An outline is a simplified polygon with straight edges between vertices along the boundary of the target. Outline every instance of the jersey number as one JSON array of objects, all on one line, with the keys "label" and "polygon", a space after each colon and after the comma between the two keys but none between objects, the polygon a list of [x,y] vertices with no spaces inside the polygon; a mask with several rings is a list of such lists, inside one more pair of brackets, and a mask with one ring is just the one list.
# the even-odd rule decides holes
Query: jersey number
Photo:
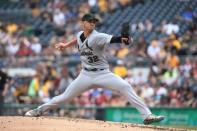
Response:
[{"label": "jersey number", "polygon": [[99,61],[98,56],[91,56],[93,57],[88,57],[88,59],[89,61],[87,62],[91,63]]}]

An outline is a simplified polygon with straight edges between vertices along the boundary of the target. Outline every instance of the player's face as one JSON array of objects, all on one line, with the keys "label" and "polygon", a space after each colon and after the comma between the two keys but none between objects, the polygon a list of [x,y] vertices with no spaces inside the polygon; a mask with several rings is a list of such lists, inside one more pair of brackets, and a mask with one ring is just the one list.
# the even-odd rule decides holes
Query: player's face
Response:
[{"label": "player's face", "polygon": [[95,28],[96,22],[94,21],[83,21],[82,23],[82,27],[84,31],[91,31]]}]

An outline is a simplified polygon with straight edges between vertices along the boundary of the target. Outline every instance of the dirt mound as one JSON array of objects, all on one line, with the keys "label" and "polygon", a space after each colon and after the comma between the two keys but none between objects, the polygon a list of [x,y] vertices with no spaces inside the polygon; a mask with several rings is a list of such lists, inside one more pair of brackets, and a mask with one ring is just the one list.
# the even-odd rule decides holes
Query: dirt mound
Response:
[{"label": "dirt mound", "polygon": [[17,117],[10,116],[6,116],[8,117],[0,117],[0,127],[1,131],[159,131],[164,130],[177,131],[183,131],[185,130],[181,130],[168,128],[153,126],[147,126],[136,124],[120,123],[110,122],[106,122],[93,120],[73,119],[69,118],[45,117],[37,117],[39,118],[31,117],[27,117],[15,116]]}]

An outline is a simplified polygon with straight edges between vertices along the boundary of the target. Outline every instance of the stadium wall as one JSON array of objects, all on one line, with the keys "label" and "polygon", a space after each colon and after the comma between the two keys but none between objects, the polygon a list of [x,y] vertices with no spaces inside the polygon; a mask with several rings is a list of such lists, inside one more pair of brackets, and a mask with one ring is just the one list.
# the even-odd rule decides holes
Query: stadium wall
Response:
[{"label": "stadium wall", "polygon": [[[142,125],[142,120],[139,113],[135,108],[131,107],[91,107],[78,106],[64,105],[60,105],[61,110],[62,109],[69,110],[82,110],[80,109],[87,110],[96,110],[95,119],[99,120],[110,121],[120,122],[137,123],[141,123]],[[151,108],[151,110],[154,114],[159,115],[163,115],[167,118],[158,125],[166,125],[185,126],[197,126],[197,108],[175,108],[161,107],[159,108]],[[35,104],[4,104],[3,108],[4,112],[4,115],[9,115],[13,116],[18,115],[23,115],[22,112],[17,112],[21,110],[26,110],[35,108],[39,105]]]},{"label": "stadium wall", "polygon": [[[197,126],[197,109],[195,108],[167,108],[161,107],[163,108],[151,108],[151,110],[154,114],[161,115],[159,114],[166,116],[166,119],[160,123],[158,124],[166,125],[170,125],[193,126]],[[142,120],[139,113],[136,109],[129,107],[123,107],[125,108],[120,107],[120,108],[113,107],[111,108],[109,107],[105,109],[105,119],[108,121],[126,122],[135,123],[142,123]]]}]

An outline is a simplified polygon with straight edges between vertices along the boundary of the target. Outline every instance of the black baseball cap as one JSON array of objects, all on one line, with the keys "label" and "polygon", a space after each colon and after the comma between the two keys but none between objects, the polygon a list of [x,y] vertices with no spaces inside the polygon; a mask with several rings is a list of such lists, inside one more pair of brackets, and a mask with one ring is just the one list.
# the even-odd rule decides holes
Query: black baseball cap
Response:
[{"label": "black baseball cap", "polygon": [[98,18],[96,18],[94,14],[88,13],[84,15],[81,20],[84,21],[92,21],[99,22]]}]

